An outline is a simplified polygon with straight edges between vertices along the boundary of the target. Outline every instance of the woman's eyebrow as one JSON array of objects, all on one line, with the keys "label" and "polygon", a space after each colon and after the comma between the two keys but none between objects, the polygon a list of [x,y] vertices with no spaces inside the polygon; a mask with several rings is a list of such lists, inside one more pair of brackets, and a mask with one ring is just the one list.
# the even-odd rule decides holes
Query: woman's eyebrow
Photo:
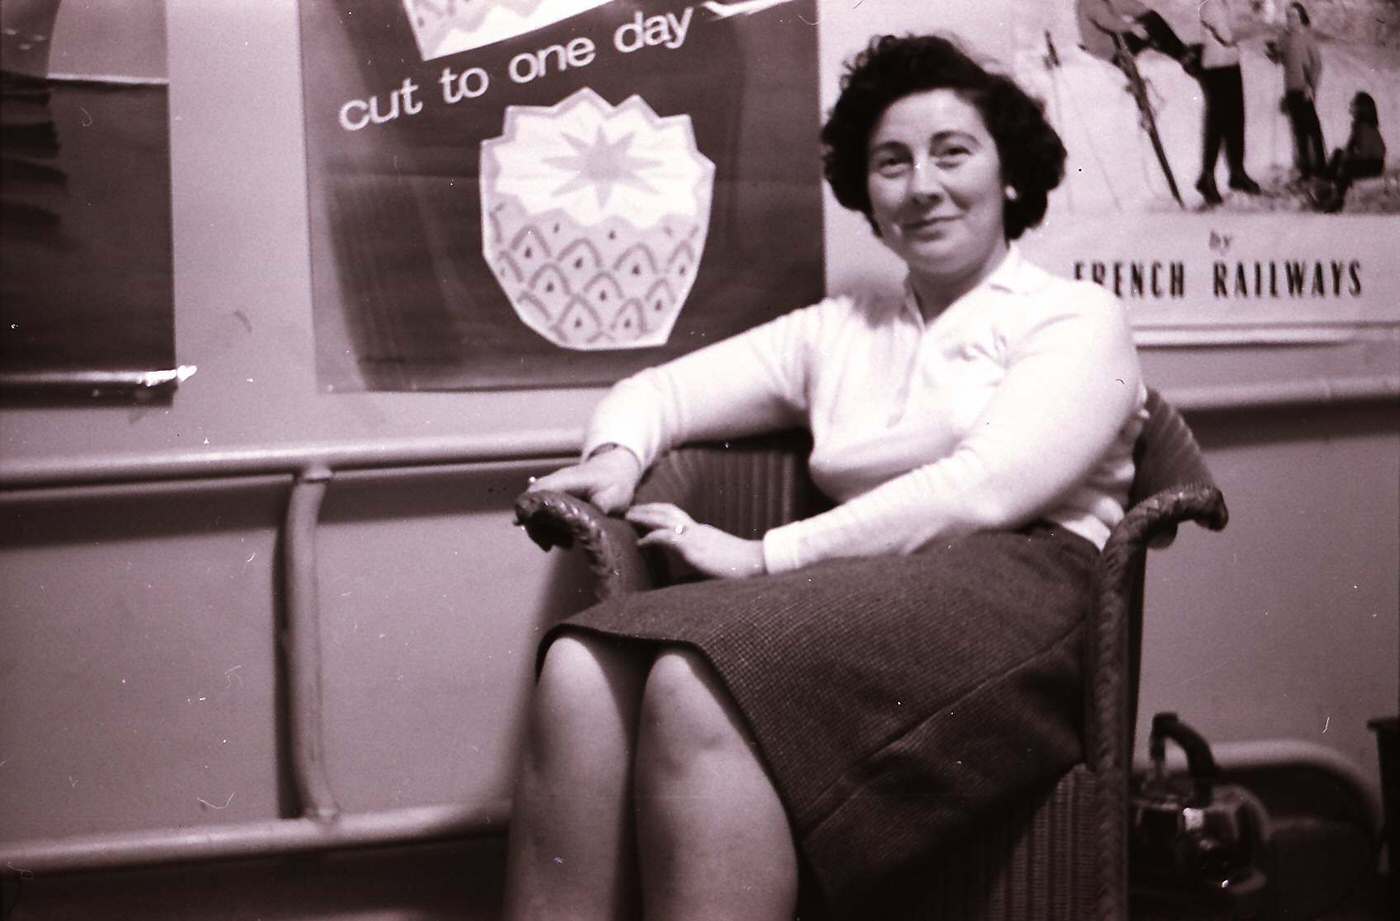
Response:
[{"label": "woman's eyebrow", "polygon": [[[980,143],[976,135],[968,131],[960,129],[945,129],[932,134],[927,138],[930,145],[952,140],[968,141],[975,144]],[[903,149],[909,146],[905,140],[891,138],[871,143],[870,152],[888,148]]]},{"label": "woman's eyebrow", "polygon": [[908,145],[902,141],[893,139],[886,140],[877,142],[871,145],[868,152],[869,156],[884,152],[898,152],[908,150]]},{"label": "woman's eyebrow", "polygon": [[930,142],[937,143],[954,139],[974,143],[980,143],[976,135],[968,131],[960,129],[947,129],[942,131],[937,132],[930,136]]}]

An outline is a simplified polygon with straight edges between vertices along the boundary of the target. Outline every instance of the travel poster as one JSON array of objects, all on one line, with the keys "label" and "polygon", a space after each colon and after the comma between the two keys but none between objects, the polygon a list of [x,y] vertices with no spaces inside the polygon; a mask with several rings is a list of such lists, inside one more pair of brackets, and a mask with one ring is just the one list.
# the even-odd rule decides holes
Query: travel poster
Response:
[{"label": "travel poster", "polygon": [[351,0],[335,4],[309,1],[300,4],[318,378],[324,390],[435,390],[604,384],[816,300],[822,296],[821,178],[813,0],[765,0],[729,3],[610,0]]}]

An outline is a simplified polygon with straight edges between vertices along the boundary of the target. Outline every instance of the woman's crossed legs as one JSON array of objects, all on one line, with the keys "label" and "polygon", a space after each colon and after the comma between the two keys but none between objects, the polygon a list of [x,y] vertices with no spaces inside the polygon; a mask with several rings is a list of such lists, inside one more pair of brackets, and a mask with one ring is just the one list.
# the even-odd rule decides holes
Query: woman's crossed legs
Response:
[{"label": "woman's crossed legs", "polygon": [[644,649],[576,635],[557,638],[547,651],[534,698],[512,820],[506,886],[505,921],[632,918],[791,921],[796,903],[798,862],[784,809],[734,705],[705,660],[694,652],[670,647],[653,656]]}]

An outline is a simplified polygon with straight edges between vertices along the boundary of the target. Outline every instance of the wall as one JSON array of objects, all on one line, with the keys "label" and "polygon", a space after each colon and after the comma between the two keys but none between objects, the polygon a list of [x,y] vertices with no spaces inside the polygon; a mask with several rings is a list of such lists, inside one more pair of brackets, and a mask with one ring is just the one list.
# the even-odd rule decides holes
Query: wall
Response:
[{"label": "wall", "polygon": [[[268,479],[227,495],[179,492],[153,503],[107,492],[77,503],[40,497],[4,502],[0,542],[0,840],[275,817],[287,798],[274,652],[280,610],[273,585],[286,483]],[[460,435],[504,437],[524,431],[575,433],[597,394],[583,391],[441,394],[318,393],[311,328],[296,8],[274,0],[168,0],[177,359],[200,368],[167,406],[0,409],[0,457],[6,465]],[[1224,535],[1188,533],[1151,565],[1142,712],[1173,707],[1215,740],[1294,736],[1336,747],[1376,775],[1365,719],[1396,711],[1400,613],[1395,570],[1400,554],[1400,438],[1392,406],[1318,406],[1191,415],[1235,516]],[[328,763],[332,782],[347,809],[492,799],[507,793],[535,635],[547,620],[583,603],[576,564],[545,557],[510,527],[509,499],[534,468],[526,464],[386,481],[371,476],[332,486],[321,535]],[[1394,330],[1335,344],[1257,349],[1150,350],[1143,356],[1151,381],[1172,395],[1216,384],[1263,384],[1397,373],[1400,349]],[[262,904],[270,916],[432,917],[445,904],[490,903],[491,874],[456,881],[432,897],[387,884],[357,907],[272,867],[260,879],[286,900]],[[872,31],[924,27],[927,14],[902,0],[821,3],[823,105],[829,105],[839,62]],[[102,882],[33,881],[19,917],[79,917],[99,894],[141,918],[162,916],[141,876]],[[887,277],[895,268],[860,220],[827,203],[828,281],[837,289]],[[181,875],[173,882],[190,913],[217,917],[250,870]],[[1002,49],[1004,24],[989,21],[983,34],[966,36],[993,55]]]}]

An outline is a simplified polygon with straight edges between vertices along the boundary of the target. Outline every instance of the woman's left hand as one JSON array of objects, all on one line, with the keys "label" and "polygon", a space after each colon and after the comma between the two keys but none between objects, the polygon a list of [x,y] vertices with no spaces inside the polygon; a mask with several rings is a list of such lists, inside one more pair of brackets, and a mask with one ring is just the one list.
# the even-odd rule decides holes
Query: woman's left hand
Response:
[{"label": "woman's left hand", "polygon": [[742,539],[711,526],[697,523],[683,510],[669,503],[647,503],[633,506],[624,515],[628,521],[648,529],[648,533],[637,540],[640,547],[659,546],[677,554],[702,574],[716,578],[742,578],[762,574],[766,572],[761,541]]}]

